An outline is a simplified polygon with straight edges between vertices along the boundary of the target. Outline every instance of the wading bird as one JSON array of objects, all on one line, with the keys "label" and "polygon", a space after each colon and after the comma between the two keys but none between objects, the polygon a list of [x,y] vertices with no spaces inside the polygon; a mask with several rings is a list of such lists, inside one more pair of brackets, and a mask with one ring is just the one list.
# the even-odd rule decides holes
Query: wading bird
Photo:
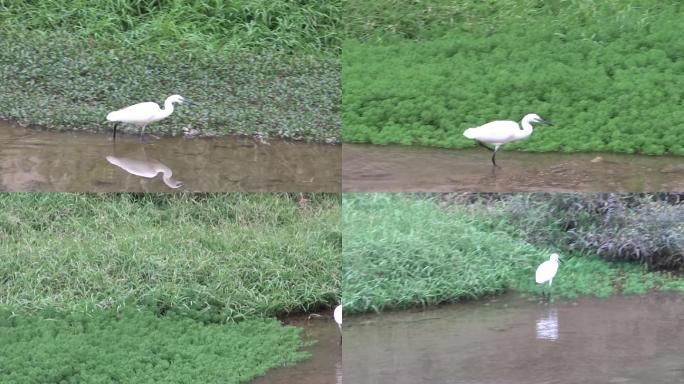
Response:
[{"label": "wading bird", "polygon": [[[526,139],[532,134],[533,130],[532,123],[540,123],[549,125],[553,125],[536,114],[528,114],[522,118],[520,125],[514,121],[496,121],[490,122],[478,127],[466,129],[463,134],[466,138],[475,140],[482,146],[493,152],[491,160],[495,167],[497,165],[495,159],[496,154],[500,147],[504,144],[514,141]],[[490,144],[496,146],[493,150],[485,145]]]},{"label": "wading bird", "polygon": [[340,345],[342,342],[342,305],[338,305],[334,310],[334,319],[338,326],[338,327],[340,334]]},{"label": "wading bird", "polygon": [[536,283],[541,284],[548,282],[549,290],[548,294],[550,299],[552,281],[558,269],[559,263],[559,255],[555,253],[550,255],[550,259],[540,264],[536,270],[535,279]]},{"label": "wading bird", "polygon": [[151,102],[146,102],[140,103],[115,111],[109,113],[106,118],[109,121],[115,123],[114,128],[113,138],[116,138],[117,127],[119,123],[128,124],[132,124],[140,127],[140,136],[143,137],[145,127],[149,124],[163,119],[171,115],[174,110],[174,104],[193,103],[179,95],[171,95],[165,101],[163,110],[157,103]]}]

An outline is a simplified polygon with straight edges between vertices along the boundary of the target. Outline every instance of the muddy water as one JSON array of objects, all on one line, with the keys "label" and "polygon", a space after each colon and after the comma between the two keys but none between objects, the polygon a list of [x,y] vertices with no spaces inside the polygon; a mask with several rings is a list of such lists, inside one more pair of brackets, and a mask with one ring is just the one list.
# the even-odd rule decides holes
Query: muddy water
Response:
[{"label": "muddy water", "polygon": [[101,134],[43,131],[23,128],[0,121],[0,191],[133,192],[176,191],[220,192],[225,191],[249,191],[336,192],[340,190],[341,146],[299,143],[271,140],[266,144],[247,138],[226,137],[206,139],[168,138],[147,138],[144,143],[136,136],[118,136],[115,144],[109,134]]},{"label": "muddy water", "polygon": [[530,153],[501,150],[497,155],[497,162],[500,167],[495,169],[490,162],[491,152],[482,148],[463,150],[452,150],[418,147],[355,145],[344,144],[343,149],[343,191],[385,191],[430,192],[468,191],[491,192],[518,192],[533,191],[556,192],[635,192],[684,191],[684,157],[665,156],[657,157],[606,153]]},{"label": "muddy water", "polygon": [[424,312],[400,312],[376,316],[346,317],[343,354],[345,382],[357,384],[472,383],[500,384],[563,383],[684,383],[684,294],[660,294],[642,297],[617,297],[605,300],[583,299],[576,302],[558,302],[548,305],[516,298],[508,298],[495,301],[454,305]]},{"label": "muddy water", "polygon": [[255,380],[252,384],[342,384],[342,349],[339,343],[339,333],[330,313],[321,317],[302,317],[285,320],[284,323],[305,328],[301,335],[305,341],[315,340],[317,342],[313,345],[305,349],[311,353],[311,358],[294,366],[275,369],[268,372],[263,376]]}]

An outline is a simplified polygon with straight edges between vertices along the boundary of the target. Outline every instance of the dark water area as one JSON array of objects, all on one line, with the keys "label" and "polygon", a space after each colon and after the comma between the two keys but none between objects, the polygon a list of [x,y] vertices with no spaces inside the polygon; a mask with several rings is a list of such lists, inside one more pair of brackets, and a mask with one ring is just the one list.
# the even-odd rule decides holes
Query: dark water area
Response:
[{"label": "dark water area", "polygon": [[513,296],[464,304],[455,304],[431,310],[392,312],[380,315],[349,316],[345,319],[343,360],[345,383],[403,384],[428,383],[508,384],[555,383],[684,383],[684,294],[652,294],[647,296],[614,297],[607,299],[584,298],[576,301],[559,301],[549,304]]},{"label": "dark water area", "polygon": [[48,131],[24,128],[5,122],[0,122],[0,191],[93,192],[169,192],[173,191],[218,192],[244,191],[249,192],[273,191],[282,192],[339,192],[341,187],[341,146],[335,145],[300,143],[272,139],[265,142],[259,142],[251,138],[230,137],[200,138],[167,137],[157,138],[147,136],[143,142],[137,135],[118,135],[114,142],[110,134]]},{"label": "dark water area", "polygon": [[252,384],[342,384],[342,347],[339,342],[339,333],[336,324],[332,318],[332,313],[320,316],[302,316],[285,319],[283,323],[294,326],[303,327],[302,338],[306,341],[316,341],[313,345],[304,349],[311,353],[311,358],[303,362],[290,367],[283,367],[268,371],[265,375],[254,380]]},{"label": "dark water area", "polygon": [[454,150],[420,147],[343,144],[343,192],[454,192],[458,191],[491,192],[667,192],[684,191],[684,156],[648,156],[608,153],[534,153],[502,150],[497,154],[498,169],[492,166],[490,152],[482,148],[462,150]]}]

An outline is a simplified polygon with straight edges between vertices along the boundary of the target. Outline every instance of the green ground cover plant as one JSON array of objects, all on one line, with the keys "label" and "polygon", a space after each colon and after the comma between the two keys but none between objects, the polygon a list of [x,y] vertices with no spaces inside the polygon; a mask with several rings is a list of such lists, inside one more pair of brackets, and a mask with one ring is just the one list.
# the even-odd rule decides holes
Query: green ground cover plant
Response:
[{"label": "green ground cover plant", "polygon": [[4,309],[0,314],[0,381],[10,383],[43,383],[47,384],[82,383],[244,383],[272,368],[301,361],[309,354],[297,351],[302,345],[298,328],[281,326],[277,320],[250,320],[224,325],[216,324],[206,325],[190,319],[161,319],[148,312],[128,311],[60,314],[47,312],[30,316],[14,314]]},{"label": "green ground cover plant", "polygon": [[29,311],[50,308],[68,310],[104,309],[130,306],[150,309],[158,315],[191,317],[209,323],[313,311],[334,306],[338,300],[341,236],[339,225],[339,195],[311,194],[307,207],[301,208],[298,195],[248,194],[174,195],[158,194],[28,194],[3,194],[0,199],[0,303]]},{"label": "green ground cover plant", "polygon": [[345,141],[379,144],[425,145],[453,148],[466,148],[476,145],[461,135],[464,130],[494,120],[520,120],[524,114],[535,112],[552,120],[555,126],[538,129],[530,139],[510,145],[512,149],[528,151],[607,151],[656,155],[669,154],[684,155],[684,115],[681,108],[684,67],[683,51],[675,34],[684,12],[681,2],[643,0],[589,1],[548,1],[514,0],[499,2],[403,2],[377,1],[365,11],[358,1],[350,1],[348,37],[343,50],[343,136]]},{"label": "green ground cover plant", "polygon": [[170,118],[149,127],[151,133],[177,135],[186,127],[197,129],[204,135],[239,134],[280,137],[288,139],[335,143],[340,141],[340,86],[338,2],[307,3],[278,1],[236,2],[210,1],[93,1],[71,0],[38,2],[0,1],[0,75],[3,79],[3,88],[0,92],[0,118],[58,129],[100,131],[111,129],[104,119],[108,112],[142,101],[153,101],[161,104],[167,96],[178,93],[199,103],[194,107],[183,106]]},{"label": "green ground cover plant", "polygon": [[595,254],[572,251],[528,242],[516,231],[516,227],[506,223],[500,216],[455,205],[440,207],[435,199],[426,199],[422,196],[386,194],[345,194],[343,200],[343,236],[345,240],[342,289],[345,308],[352,312],[380,311],[385,309],[421,306],[479,298],[512,290],[531,295],[540,294],[540,288],[534,281],[534,270],[554,252],[561,252],[563,263],[554,282],[554,296],[570,298],[585,295],[605,296],[617,293],[631,294],[644,293],[650,290],[684,290],[684,280],[667,272],[649,272],[636,263],[606,261]]},{"label": "green ground cover plant", "polygon": [[309,356],[300,349],[310,342],[300,339],[300,328],[282,326],[275,316],[329,309],[338,303],[342,242],[339,224],[340,197],[335,194],[106,194],[0,194],[0,381],[19,383],[244,383],[272,368],[296,363]]}]

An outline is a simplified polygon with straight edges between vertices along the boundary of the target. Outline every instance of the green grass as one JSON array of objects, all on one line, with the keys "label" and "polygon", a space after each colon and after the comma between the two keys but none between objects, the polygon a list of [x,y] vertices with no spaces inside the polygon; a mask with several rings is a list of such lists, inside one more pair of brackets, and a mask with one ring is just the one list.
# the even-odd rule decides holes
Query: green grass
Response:
[{"label": "green grass", "polygon": [[192,317],[207,323],[312,311],[334,306],[338,300],[341,257],[341,236],[339,226],[339,195],[310,194],[309,208],[300,208],[297,195],[259,194],[175,195],[153,194],[134,195],[126,194],[103,195],[91,194],[0,194],[0,304],[31,311],[49,308],[61,310],[107,309],[128,306],[148,308],[160,315]]},{"label": "green grass", "polygon": [[67,34],[56,32],[47,37],[31,33],[12,34],[0,33],[0,77],[4,78],[0,98],[0,118],[64,130],[109,131],[113,126],[105,120],[107,113],[141,101],[151,101],[163,104],[165,98],[172,94],[179,94],[195,101],[197,105],[182,105],[167,119],[150,125],[146,130],[156,134],[179,135],[185,127],[198,128],[203,135],[239,134],[333,143],[339,142],[340,132],[339,99],[339,64],[334,60],[269,53],[258,54],[243,52],[226,57],[214,56],[192,59],[182,51],[171,51],[160,57],[137,50],[123,51],[105,49],[97,44],[73,38]]},{"label": "green grass", "polygon": [[44,313],[39,316],[14,315],[5,310],[0,313],[0,381],[19,384],[38,383],[50,384],[83,383],[244,383],[272,368],[301,361],[309,354],[296,351],[303,346],[299,336],[301,329],[281,326],[276,320],[251,320],[225,325],[205,325],[189,319],[160,319],[148,312],[125,311],[117,313],[107,312],[61,314]]},{"label": "green grass", "polygon": [[512,0],[501,2],[463,2],[455,5],[440,1],[398,3],[390,0],[374,2],[367,10],[354,0],[348,13],[350,38],[343,46],[343,141],[379,144],[423,145],[465,149],[476,144],[461,135],[465,129],[498,119],[519,120],[527,113],[537,113],[550,119],[556,126],[538,128],[529,140],[510,145],[514,149],[529,151],[607,151],[655,155],[670,154],[684,155],[684,114],[681,109],[684,62],[681,45],[675,35],[684,11],[679,2],[635,1],[550,1]]},{"label": "green grass", "polygon": [[[512,290],[532,295],[540,294],[542,289],[533,281],[536,267],[558,249],[533,245],[519,237],[516,228],[503,223],[500,217],[458,207],[440,208],[434,201],[409,195],[387,194],[345,194],[343,198],[343,303],[349,312],[381,311],[385,309],[421,306],[479,298]],[[605,261],[594,255],[560,251],[563,260],[554,283],[553,292],[558,297],[574,298],[580,295],[604,296],[617,293],[631,294],[644,293],[652,289],[684,291],[684,279],[667,273],[647,272],[637,264]]]},{"label": "green grass", "polygon": [[263,1],[207,1],[79,0],[30,2],[5,0],[0,2],[0,78],[4,79],[0,95],[0,119],[15,120],[22,124],[42,126],[62,130],[106,131],[112,129],[105,119],[108,112],[144,101],[162,103],[170,94],[180,94],[199,103],[194,107],[182,106],[170,117],[147,128],[152,134],[179,135],[187,127],[197,129],[205,136],[235,134],[279,137],[287,139],[337,143],[341,140],[339,39],[339,2]]},{"label": "green grass", "polygon": [[48,34],[52,31],[64,31],[79,39],[96,40],[109,47],[125,47],[130,49],[162,52],[171,49],[181,49],[199,54],[208,52],[269,51],[298,52],[319,55],[325,54],[332,55],[339,53],[341,36],[340,25],[341,1],[317,1],[253,0],[249,1],[195,0],[191,1],[173,0],[45,0],[39,1],[1,0],[0,5],[0,26],[5,30],[30,30]]}]

